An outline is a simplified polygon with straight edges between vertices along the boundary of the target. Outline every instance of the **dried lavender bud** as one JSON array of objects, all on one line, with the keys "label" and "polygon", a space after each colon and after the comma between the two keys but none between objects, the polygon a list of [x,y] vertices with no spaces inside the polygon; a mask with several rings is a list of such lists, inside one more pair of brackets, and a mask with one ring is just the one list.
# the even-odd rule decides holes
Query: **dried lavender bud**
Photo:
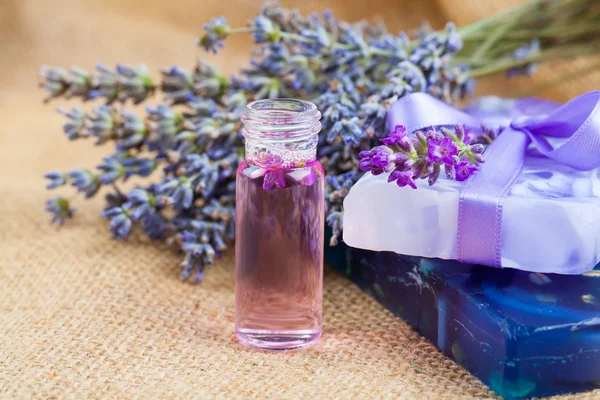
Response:
[{"label": "dried lavender bud", "polygon": [[433,169],[429,176],[428,180],[428,184],[431,186],[434,185],[439,177],[441,170],[440,164],[434,164],[433,167]]},{"label": "dried lavender bud", "polygon": [[46,200],[46,211],[47,211],[53,214],[52,223],[56,223],[59,225],[63,225],[66,219],[72,217],[76,209],[70,207],[69,201],[64,198],[60,197],[56,197]]},{"label": "dried lavender bud", "polygon": [[202,46],[206,51],[211,51],[216,54],[218,48],[223,48],[223,42],[228,36],[230,32],[230,28],[227,24],[225,17],[218,17],[220,18],[215,18],[209,23],[204,25],[205,35],[201,37],[198,41],[198,45]]},{"label": "dried lavender bud", "polygon": [[44,178],[48,179],[51,181],[47,184],[46,188],[49,189],[53,189],[57,187],[64,186],[67,182],[67,178],[66,174],[56,171],[52,171],[44,175]]},{"label": "dried lavender bud", "polygon": [[66,134],[69,140],[76,140],[86,135],[83,133],[86,114],[80,109],[73,107],[70,113],[65,107],[59,107],[58,111],[69,119],[63,126],[63,130]]},{"label": "dried lavender bud", "polygon": [[469,147],[471,153],[476,154],[481,154],[484,152],[485,148],[485,146],[481,144],[474,144]]},{"label": "dried lavender bud", "polygon": [[445,165],[444,167],[445,173],[448,179],[455,179],[455,170],[454,165]]},{"label": "dried lavender bud", "polygon": [[466,139],[466,130],[464,125],[458,124],[454,127],[456,138],[460,141],[466,142],[465,137]]},{"label": "dried lavender bud", "polygon": [[68,172],[70,183],[80,191],[78,192],[83,192],[86,198],[89,198],[95,195],[100,188],[101,184],[99,177],[88,170],[84,169],[73,169]]},{"label": "dried lavender bud", "polygon": [[114,207],[108,209],[103,212],[102,216],[105,218],[110,220],[110,230],[114,237],[118,239],[122,240],[126,238],[130,235],[132,227],[132,221],[127,210],[122,207]]},{"label": "dried lavender bud", "polygon": [[468,162],[464,161],[461,162],[455,165],[456,176],[456,180],[459,181],[463,181],[467,179],[472,173],[478,170],[479,169],[475,166],[470,165]]}]

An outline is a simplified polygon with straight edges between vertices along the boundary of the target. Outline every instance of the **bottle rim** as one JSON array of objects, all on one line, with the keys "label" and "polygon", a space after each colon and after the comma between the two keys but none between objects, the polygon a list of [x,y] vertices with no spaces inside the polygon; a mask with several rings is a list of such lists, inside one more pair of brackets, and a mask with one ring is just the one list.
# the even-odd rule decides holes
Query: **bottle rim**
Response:
[{"label": "bottle rim", "polygon": [[246,112],[242,115],[241,120],[244,125],[242,132],[244,136],[252,138],[283,140],[303,137],[307,135],[312,135],[318,133],[321,127],[320,120],[321,114],[314,103],[303,100],[287,98],[277,98],[273,99],[265,99],[253,101],[246,106]]}]

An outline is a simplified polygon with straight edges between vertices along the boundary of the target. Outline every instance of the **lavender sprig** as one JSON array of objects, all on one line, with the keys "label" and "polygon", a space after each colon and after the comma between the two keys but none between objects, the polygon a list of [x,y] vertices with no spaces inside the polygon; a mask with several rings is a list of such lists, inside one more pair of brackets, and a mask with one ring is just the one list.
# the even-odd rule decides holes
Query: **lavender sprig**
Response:
[{"label": "lavender sprig", "polygon": [[44,101],[63,96],[67,98],[78,97],[85,101],[103,97],[109,104],[115,101],[125,101],[130,98],[136,104],[145,100],[155,91],[155,87],[148,73],[146,65],[141,65],[137,68],[119,64],[114,71],[98,63],[95,72],[91,73],[81,68],[74,66],[68,70],[46,66],[42,67],[40,74],[42,81],[39,85],[50,93]]},{"label": "lavender sprig", "polygon": [[448,178],[463,181],[478,170],[478,165],[484,162],[483,153],[486,146],[475,142],[479,139],[466,134],[465,126],[457,125],[453,131],[442,127],[439,132],[433,127],[427,131],[418,131],[412,136],[407,135],[406,127],[397,125],[393,131],[379,141],[385,144],[360,153],[361,160],[358,166],[364,171],[377,175],[389,172],[388,182],[395,182],[399,187],[409,186],[417,190],[415,179],[427,179],[430,186],[436,183],[443,168]]},{"label": "lavender sprig", "polygon": [[[193,84],[185,102],[187,107],[184,111],[163,104],[147,109],[146,119],[128,110],[102,104],[89,114],[75,108],[71,111],[60,110],[68,119],[64,127],[69,138],[76,139],[94,137],[97,144],[113,144],[114,154],[104,158],[95,171],[84,169],[75,169],[65,173],[55,171],[47,174],[48,188],[58,188],[70,183],[87,198],[92,197],[103,188],[113,188],[114,192],[107,196],[107,207],[102,215],[110,221],[110,230],[116,239],[123,240],[138,231],[153,239],[165,239],[172,243],[177,243],[186,255],[183,278],[190,276],[192,270],[196,270],[195,279],[199,279],[204,268],[212,263],[225,249],[227,241],[233,239],[234,223],[235,173],[241,157],[240,149],[243,144],[238,134],[240,116],[246,103],[245,95],[233,92],[225,99],[196,97],[201,92]],[[148,177],[156,171],[162,165],[162,183],[137,188],[124,195],[115,185],[133,176]],[[54,214],[53,221],[62,224],[74,211],[63,197],[48,200],[47,209]],[[188,240],[179,240],[184,237],[198,237],[199,242],[194,245]],[[201,64],[196,70],[210,71]],[[204,242],[207,233],[211,238]],[[177,103],[175,95],[170,100]],[[212,227],[206,231],[205,224]]]}]

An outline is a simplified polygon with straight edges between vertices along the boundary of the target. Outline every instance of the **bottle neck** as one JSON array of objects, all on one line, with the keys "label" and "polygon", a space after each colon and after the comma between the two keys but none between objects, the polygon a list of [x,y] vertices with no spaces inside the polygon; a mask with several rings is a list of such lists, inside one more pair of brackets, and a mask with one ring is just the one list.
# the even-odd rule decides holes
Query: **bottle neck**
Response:
[{"label": "bottle neck", "polygon": [[246,160],[250,163],[265,168],[292,168],[305,165],[315,160],[318,140],[318,134],[321,128],[319,120],[321,116],[315,105],[309,102],[293,99],[266,99],[256,101],[247,105],[246,111],[241,119],[243,123],[242,133],[245,138]]}]

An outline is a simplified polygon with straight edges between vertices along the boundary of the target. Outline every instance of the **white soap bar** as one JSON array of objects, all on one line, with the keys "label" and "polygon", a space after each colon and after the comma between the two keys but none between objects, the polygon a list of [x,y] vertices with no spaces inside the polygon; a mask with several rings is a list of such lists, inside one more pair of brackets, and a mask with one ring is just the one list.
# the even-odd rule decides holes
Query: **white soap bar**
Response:
[{"label": "white soap bar", "polygon": [[[504,203],[503,225],[502,266],[543,273],[579,274],[591,270],[600,260],[600,170],[580,172],[533,154],[527,156],[523,172]],[[343,239],[348,246],[376,251],[390,251],[407,255],[446,259],[456,259],[456,241],[459,195],[462,183],[440,177],[436,185],[429,187],[426,180],[418,180],[416,190],[409,187],[400,188],[396,184],[387,182],[387,174],[376,176],[367,173],[350,191],[344,202]]]}]

